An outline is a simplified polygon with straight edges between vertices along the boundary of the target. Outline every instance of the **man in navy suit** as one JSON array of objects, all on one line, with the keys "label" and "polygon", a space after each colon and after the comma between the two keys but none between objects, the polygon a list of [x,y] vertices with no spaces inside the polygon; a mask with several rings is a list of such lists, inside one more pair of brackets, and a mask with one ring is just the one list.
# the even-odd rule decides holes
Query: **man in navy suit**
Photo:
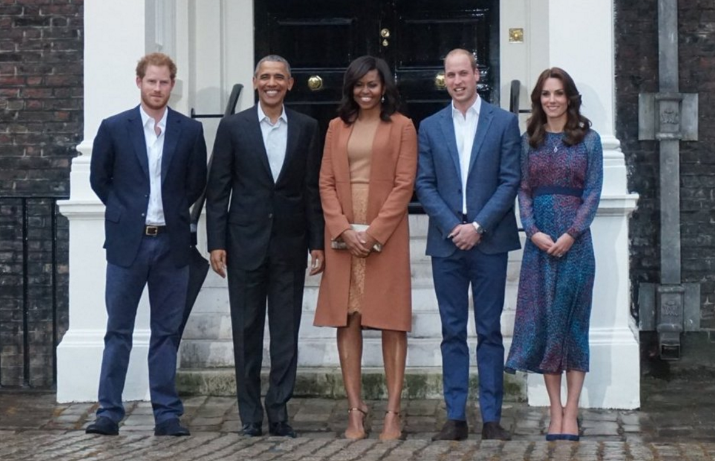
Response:
[{"label": "man in navy suit", "polygon": [[418,197],[429,218],[429,225],[426,254],[432,257],[433,277],[442,325],[443,384],[448,420],[433,440],[462,440],[467,438],[466,407],[469,379],[470,352],[467,344],[468,292],[471,284],[478,342],[476,355],[479,375],[479,400],[483,424],[482,439],[508,440],[511,436],[500,424],[503,389],[504,348],[502,341],[500,318],[503,309],[508,252],[520,247],[514,211],[514,204],[520,177],[519,153],[520,141],[517,117],[480,99],[476,91],[480,76],[474,56],[466,50],[455,49],[445,57],[445,83],[453,102],[449,106],[422,121],[419,132],[419,163],[416,189]]},{"label": "man in navy suit", "polygon": [[286,404],[292,395],[296,378],[298,351],[298,336],[301,318],[304,283],[309,250],[311,258],[311,275],[321,272],[324,260],[324,223],[318,188],[318,178],[321,160],[318,125],[315,119],[286,108],[282,102],[293,84],[289,63],[280,56],[270,55],[261,59],[256,67],[253,82],[259,101],[254,107],[224,118],[218,127],[206,198],[208,247],[213,270],[224,278],[227,269],[235,364],[238,404],[244,436],[262,436],[263,409],[260,399],[260,374],[262,365],[264,328],[267,308],[270,337],[271,368],[265,402],[270,435],[296,437],[289,423]]},{"label": "man in navy suit", "polygon": [[108,319],[99,385],[99,407],[95,422],[87,427],[86,432],[107,435],[117,435],[119,423],[125,415],[122,398],[131,348],[136,311],[145,285],[149,290],[151,335],[148,358],[150,391],[155,423],[155,435],[189,436],[189,431],[179,423],[183,408],[175,383],[179,330],[184,310],[189,271],[190,229],[189,207],[202,193],[206,183],[206,147],[201,124],[170,109],[167,105],[175,82],[176,66],[167,55],[154,53],[141,58],[136,69],[136,83],[141,95],[141,105],[103,121],[94,140],[90,178],[91,186],[106,207],[105,222],[107,268],[105,297]]}]

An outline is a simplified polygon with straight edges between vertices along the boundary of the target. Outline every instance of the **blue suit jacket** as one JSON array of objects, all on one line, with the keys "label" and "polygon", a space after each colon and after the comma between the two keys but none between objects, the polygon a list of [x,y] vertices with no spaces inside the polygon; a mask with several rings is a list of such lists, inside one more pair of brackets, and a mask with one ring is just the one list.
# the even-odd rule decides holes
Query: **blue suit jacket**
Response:
[{"label": "blue suit jacket", "polygon": [[[515,199],[520,179],[520,136],[517,119],[515,115],[482,101],[478,124],[470,160],[466,191],[467,217],[469,221],[477,222],[486,230],[479,245],[473,250],[491,254],[506,252],[520,248],[514,208]],[[426,253],[431,256],[448,257],[458,250],[452,241],[447,238],[452,229],[462,222],[462,190],[459,157],[452,117],[452,104],[421,122],[419,133],[419,158],[416,191],[421,204],[430,218]]]},{"label": "blue suit jacket", "polygon": [[[130,267],[136,256],[143,236],[150,189],[147,151],[140,112],[138,107],[103,120],[94,141],[91,162],[90,182],[93,190],[106,206],[105,217],[105,247],[108,262],[124,267]],[[172,248],[172,256],[177,267],[188,265],[190,244],[190,226],[189,207],[201,195],[206,183],[206,147],[201,124],[167,107],[168,111],[161,167],[163,211]]]}]

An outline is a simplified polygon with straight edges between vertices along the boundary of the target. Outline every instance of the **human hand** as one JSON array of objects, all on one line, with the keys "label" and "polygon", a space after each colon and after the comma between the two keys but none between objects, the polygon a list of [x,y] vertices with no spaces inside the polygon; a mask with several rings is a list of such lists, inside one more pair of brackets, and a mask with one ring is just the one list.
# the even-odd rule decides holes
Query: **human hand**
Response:
[{"label": "human hand", "polygon": [[349,230],[344,231],[340,236],[346,244],[351,254],[357,257],[366,258],[369,254],[369,247],[365,246],[367,242],[360,238],[359,233],[351,229],[347,229]]},{"label": "human hand", "polygon": [[461,250],[471,250],[472,248],[480,243],[482,235],[478,233],[473,224],[469,223],[465,224],[461,224],[456,226],[448,236],[457,247]]},{"label": "human hand", "polygon": [[210,252],[210,260],[211,266],[215,273],[216,273],[223,278],[227,277],[226,276],[225,270],[227,266],[226,263],[226,251],[222,249],[217,249]]},{"label": "human hand", "polygon": [[547,252],[550,255],[555,257],[560,258],[566,254],[570,249],[575,241],[571,235],[564,233],[557,240],[553,245]]},{"label": "human hand", "polygon": [[311,258],[309,275],[313,276],[321,273],[324,269],[324,263],[325,259],[323,250],[312,250],[310,253]]},{"label": "human hand", "polygon": [[365,247],[371,252],[372,252],[375,245],[379,243],[377,240],[365,231],[361,232],[357,232],[358,236],[359,239],[363,242],[364,242]]},{"label": "human hand", "polygon": [[554,244],[552,238],[548,235],[542,232],[536,232],[531,238],[532,243],[533,243],[541,250],[547,252]]}]

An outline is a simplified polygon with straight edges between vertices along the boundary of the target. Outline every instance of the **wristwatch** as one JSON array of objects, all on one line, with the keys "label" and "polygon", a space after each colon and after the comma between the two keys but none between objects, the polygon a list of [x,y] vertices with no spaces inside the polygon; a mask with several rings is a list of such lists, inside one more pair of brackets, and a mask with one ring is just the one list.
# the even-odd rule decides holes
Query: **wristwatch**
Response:
[{"label": "wristwatch", "polygon": [[472,223],[477,233],[481,235],[485,233],[485,229],[478,224],[477,222],[474,222]]}]

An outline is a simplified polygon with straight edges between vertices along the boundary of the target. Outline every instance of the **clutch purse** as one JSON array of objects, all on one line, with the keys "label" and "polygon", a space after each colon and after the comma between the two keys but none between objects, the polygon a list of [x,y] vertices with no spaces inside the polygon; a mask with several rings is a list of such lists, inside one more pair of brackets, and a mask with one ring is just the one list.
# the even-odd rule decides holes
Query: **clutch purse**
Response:
[{"label": "clutch purse", "polygon": [[[337,250],[347,250],[348,248],[346,243],[342,240],[339,236],[338,238],[331,240],[331,248]],[[367,230],[369,226],[365,224],[350,224],[353,231],[359,232],[363,232]],[[373,245],[372,251],[379,253],[382,251],[382,245],[378,242]]]}]

